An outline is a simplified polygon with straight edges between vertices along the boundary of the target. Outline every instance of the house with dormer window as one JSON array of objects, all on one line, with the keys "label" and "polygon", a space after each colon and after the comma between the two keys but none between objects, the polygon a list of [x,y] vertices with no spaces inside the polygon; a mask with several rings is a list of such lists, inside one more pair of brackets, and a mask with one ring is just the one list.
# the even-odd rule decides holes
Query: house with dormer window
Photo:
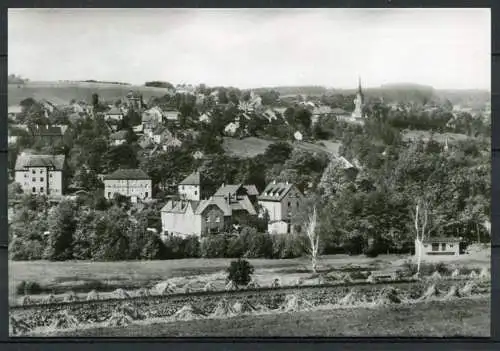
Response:
[{"label": "house with dormer window", "polygon": [[248,220],[249,216],[257,216],[255,204],[251,199],[257,193],[254,185],[222,185],[215,194],[207,198],[203,188],[204,182],[203,176],[198,172],[194,172],[181,182],[178,186],[179,199],[170,199],[161,210],[162,228],[163,235],[174,235],[185,236],[192,235],[201,236],[223,232],[235,223],[243,223]]},{"label": "house with dormer window", "polygon": [[278,233],[278,234],[290,232],[290,224],[294,215],[301,207],[305,196],[300,192],[296,186],[287,182],[278,182],[274,181],[270,183],[258,197],[258,204],[267,215],[269,219],[268,228],[268,233]]}]

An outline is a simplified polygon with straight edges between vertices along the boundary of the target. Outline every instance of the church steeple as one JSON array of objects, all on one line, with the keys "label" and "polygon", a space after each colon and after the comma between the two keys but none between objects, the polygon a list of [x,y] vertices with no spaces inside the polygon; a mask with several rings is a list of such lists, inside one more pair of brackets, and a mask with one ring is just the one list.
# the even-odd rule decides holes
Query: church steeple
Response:
[{"label": "church steeple", "polygon": [[358,78],[358,89],[357,93],[361,96],[363,96],[363,94],[361,84],[361,79],[359,75]]}]

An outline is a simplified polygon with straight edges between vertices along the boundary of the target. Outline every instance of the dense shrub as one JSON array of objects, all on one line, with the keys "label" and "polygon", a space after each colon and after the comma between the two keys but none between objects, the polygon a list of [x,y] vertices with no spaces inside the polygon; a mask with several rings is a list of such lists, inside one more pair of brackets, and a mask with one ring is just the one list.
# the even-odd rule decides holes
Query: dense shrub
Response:
[{"label": "dense shrub", "polygon": [[187,236],[184,240],[184,252],[185,258],[199,258],[201,254],[200,245],[200,241],[198,237],[193,235],[191,236]]},{"label": "dense shrub", "polygon": [[378,248],[374,246],[366,249],[364,251],[365,256],[372,258],[374,258],[378,256],[379,255]]},{"label": "dense shrub", "polygon": [[43,254],[45,247],[43,242],[38,240],[27,240],[25,241],[21,239],[15,238],[10,243],[8,252],[11,260],[38,260],[42,259]]},{"label": "dense shrub", "polygon": [[42,289],[40,285],[36,282],[28,281],[21,281],[16,287],[16,291],[18,295],[30,295],[37,294],[41,293]]},{"label": "dense shrub", "polygon": [[209,236],[202,238],[201,243],[201,256],[204,258],[224,258],[226,254],[227,248],[227,240],[226,235],[222,234],[215,235]]},{"label": "dense shrub", "polygon": [[188,236],[184,238],[179,236],[168,236],[163,242],[165,249],[165,253],[163,258],[168,259],[196,258],[200,257],[200,242],[197,236]]},{"label": "dense shrub", "polygon": [[302,247],[301,242],[297,236],[292,234],[271,234],[272,250],[272,258],[282,259],[289,258],[293,258],[301,256],[302,252]]},{"label": "dense shrub", "polygon": [[344,242],[342,246],[347,254],[352,255],[358,255],[362,253],[363,251],[364,244],[364,240],[362,236],[361,235],[357,235],[348,239]]},{"label": "dense shrub", "polygon": [[272,240],[270,235],[266,233],[258,233],[256,229],[248,228],[248,230],[244,230],[240,235],[244,243],[244,256],[248,258],[272,258]]},{"label": "dense shrub", "polygon": [[243,237],[240,235],[236,235],[228,238],[226,251],[225,256],[225,257],[230,258],[238,258],[242,257],[245,253],[245,243]]},{"label": "dense shrub", "polygon": [[228,269],[228,279],[233,282],[237,285],[245,285],[249,283],[251,279],[251,275],[254,273],[254,269],[250,263],[247,260],[239,259],[236,261],[232,261]]}]

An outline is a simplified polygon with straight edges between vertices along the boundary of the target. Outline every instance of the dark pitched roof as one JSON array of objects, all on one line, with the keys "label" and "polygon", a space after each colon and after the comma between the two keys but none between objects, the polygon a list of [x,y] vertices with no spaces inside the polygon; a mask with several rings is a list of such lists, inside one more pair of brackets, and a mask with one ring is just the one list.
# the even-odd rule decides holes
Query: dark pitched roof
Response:
[{"label": "dark pitched roof", "polygon": [[149,180],[151,179],[145,172],[140,169],[119,169],[114,172],[108,175],[105,175],[103,179],[106,180]]},{"label": "dark pitched roof", "polygon": [[199,205],[196,209],[195,214],[202,214],[209,206],[213,205],[218,207],[224,214],[224,216],[231,216],[233,213],[233,211],[245,211],[251,215],[256,215],[257,213],[251,202],[247,196],[232,202],[228,202],[227,200],[222,197],[218,196],[213,196],[206,200],[202,200]]},{"label": "dark pitched roof", "polygon": [[19,155],[16,161],[15,170],[18,171],[22,171],[29,167],[44,167],[53,168],[56,170],[63,170],[64,166],[65,156],[63,155],[41,155],[25,154],[23,155]]},{"label": "dark pitched roof", "polygon": [[259,194],[259,193],[255,185],[244,185],[245,190],[246,189],[249,196],[258,196]]},{"label": "dark pitched roof", "polygon": [[196,201],[176,200],[169,200],[160,211],[162,212],[173,213],[185,213],[190,206],[194,213],[200,203],[200,201]]},{"label": "dark pitched roof", "polygon": [[193,172],[182,181],[178,184],[181,185],[200,185],[201,183],[201,176],[199,172]]},{"label": "dark pitched roof", "polygon": [[237,192],[242,186],[241,184],[234,185],[228,184],[230,185],[223,185],[225,184],[221,185],[214,195],[215,196],[226,196],[229,194],[232,196],[236,194]]},{"label": "dark pitched roof", "polygon": [[293,184],[289,183],[279,182],[271,182],[265,189],[258,198],[259,200],[268,201],[281,201],[292,188]]},{"label": "dark pitched roof", "polygon": [[435,237],[431,238],[427,238],[423,240],[423,243],[458,243],[462,241],[460,238],[452,237]]}]

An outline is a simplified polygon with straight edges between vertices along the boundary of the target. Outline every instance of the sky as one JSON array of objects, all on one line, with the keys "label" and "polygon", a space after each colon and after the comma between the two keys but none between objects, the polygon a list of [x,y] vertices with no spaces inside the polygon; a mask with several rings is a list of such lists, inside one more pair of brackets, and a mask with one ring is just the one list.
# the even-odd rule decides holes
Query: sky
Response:
[{"label": "sky", "polygon": [[9,9],[8,22],[8,55],[9,73],[20,75],[33,81],[86,80],[118,81],[141,85],[152,80],[168,81],[174,84],[206,84],[210,86],[235,86],[243,89],[261,87],[301,85],[319,85],[336,88],[354,88],[360,76],[364,87],[375,87],[388,83],[413,83],[430,85],[437,89],[490,89],[491,69],[491,16],[488,9],[172,9]]}]

